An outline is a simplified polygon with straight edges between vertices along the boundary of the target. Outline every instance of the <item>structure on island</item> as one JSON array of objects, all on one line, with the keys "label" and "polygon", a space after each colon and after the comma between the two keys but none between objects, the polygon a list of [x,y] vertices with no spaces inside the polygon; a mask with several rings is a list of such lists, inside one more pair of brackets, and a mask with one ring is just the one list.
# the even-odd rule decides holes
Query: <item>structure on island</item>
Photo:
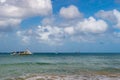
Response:
[{"label": "structure on island", "polygon": [[31,55],[33,53],[29,52],[31,51],[27,49],[24,51],[19,51],[15,52],[17,51],[13,52],[12,53],[11,55]]}]

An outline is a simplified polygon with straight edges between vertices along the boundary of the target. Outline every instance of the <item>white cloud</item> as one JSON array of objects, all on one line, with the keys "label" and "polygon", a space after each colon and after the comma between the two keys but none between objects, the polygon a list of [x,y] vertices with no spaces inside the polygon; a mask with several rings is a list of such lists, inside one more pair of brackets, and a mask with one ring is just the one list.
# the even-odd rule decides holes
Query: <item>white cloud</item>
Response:
[{"label": "white cloud", "polygon": [[6,0],[0,0],[0,3],[2,3],[6,2]]},{"label": "white cloud", "polygon": [[51,14],[52,12],[52,5],[50,0],[19,0],[21,1],[17,0],[5,0],[7,1],[3,4],[0,4],[0,12],[2,12],[0,15],[0,16],[5,17],[10,17],[15,18],[13,17],[18,18],[23,18],[27,16],[33,16],[38,15],[42,16]]},{"label": "white cloud", "polygon": [[[18,24],[25,18],[33,16],[46,16],[51,14],[52,12],[52,7],[51,0],[0,0],[0,13],[1,11],[0,16],[0,27],[6,27],[6,25],[9,29],[9,25],[16,26],[17,23]],[[15,25],[13,25],[14,23]]]},{"label": "white cloud", "polygon": [[24,10],[21,8],[13,5],[7,4],[3,4],[5,5],[0,5],[0,12],[3,12],[1,13],[0,13],[0,17],[5,18],[22,18],[25,14]]},{"label": "white cloud", "polygon": [[21,19],[11,19],[13,18],[6,19],[2,18],[4,19],[0,19],[0,31],[4,32],[5,31],[11,31],[9,30],[17,28],[18,24],[19,24],[21,23]]},{"label": "white cloud", "polygon": [[75,33],[74,27],[65,27],[64,30],[67,34],[71,35]]},{"label": "white cloud", "polygon": [[31,9],[30,10],[32,9],[31,13],[32,12],[39,15],[47,15],[51,13],[52,11],[52,7],[51,0],[27,0],[29,3]]},{"label": "white cloud", "polygon": [[64,37],[64,33],[62,29],[63,28],[49,26],[38,26],[38,28],[36,30],[36,35],[38,36],[36,36],[39,41],[40,42],[41,42],[53,45],[55,44],[59,44],[57,45],[61,44],[61,40],[62,41]]},{"label": "white cloud", "polygon": [[102,19],[110,21],[114,27],[119,28],[120,28],[120,11],[119,11],[115,9],[114,10],[108,11],[106,11],[102,10],[95,14],[98,18],[102,18]]},{"label": "white cloud", "polygon": [[113,22],[115,22],[115,18],[116,19],[114,15],[114,12],[112,11],[107,11],[101,10],[99,11],[94,15],[99,18],[100,18]]},{"label": "white cloud", "polygon": [[[71,5],[67,7],[62,7],[60,10],[59,15],[51,15],[52,13],[52,5],[51,0],[0,0],[0,33],[2,33],[2,31],[5,31],[9,29],[13,29],[17,27],[22,21],[25,18],[36,16],[44,16],[44,17],[41,23],[43,25],[41,26],[36,27],[33,29],[29,29],[21,31],[17,31],[17,34],[24,43],[29,43],[33,38],[37,42],[43,43],[51,45],[59,45],[63,43],[64,43],[64,39],[67,37],[68,40],[73,41],[71,40],[78,41],[85,41],[90,42],[95,40],[97,38],[95,37],[103,34],[103,35],[107,33],[108,25],[104,20],[110,21],[113,24],[118,28],[120,28],[120,13],[119,11],[115,9],[110,11],[107,11],[101,10],[95,14],[96,17],[101,19],[95,19],[94,17],[84,18],[83,19],[83,15],[76,6],[72,5]],[[113,33],[118,37],[120,37],[120,33]],[[51,16],[48,16],[49,15]]]},{"label": "white cloud", "polygon": [[61,45],[62,43],[63,38],[64,40],[64,33],[62,28],[49,26],[38,26],[36,29],[30,30],[17,31],[17,33],[16,33],[18,37],[20,37],[23,42],[26,43],[27,43],[32,39],[36,40],[36,42],[43,43],[51,45]]},{"label": "white cloud", "polygon": [[6,19],[8,20],[4,19],[0,19],[0,28],[6,26],[15,26],[21,22],[21,20],[19,19]]},{"label": "white cloud", "polygon": [[18,31],[16,32],[17,36],[21,38],[22,42],[27,43],[27,45],[30,41],[32,34],[33,36],[33,32],[30,28],[30,30]]},{"label": "white cloud", "polygon": [[79,18],[83,16],[82,13],[80,13],[77,7],[73,5],[68,6],[70,7],[62,7],[60,11],[60,16],[64,17],[62,18],[70,19]]},{"label": "white cloud", "polygon": [[36,27],[37,28],[30,30],[32,31],[28,30],[20,32],[19,33],[22,39],[22,41],[26,42],[30,40],[31,38],[36,40],[37,42],[44,43],[50,45],[60,45],[64,43],[64,41],[66,38],[71,41],[85,41],[89,42],[90,40],[90,42],[94,40],[95,39],[94,34],[97,35],[104,33],[107,29],[107,27],[108,27],[106,22],[102,20],[97,20],[92,17],[91,17],[87,19],[86,19],[83,21],[76,22],[76,23],[70,26],[61,27],[59,26],[44,25]]},{"label": "white cloud", "polygon": [[114,10],[113,12],[115,17],[116,17],[117,23],[115,26],[119,28],[120,28],[120,12],[118,10]]},{"label": "white cloud", "polygon": [[78,23],[76,29],[77,30],[81,32],[85,32],[96,33],[102,33],[106,31],[108,26],[106,22],[102,20],[97,20],[92,17],[87,18],[89,19],[84,19],[84,21]]}]

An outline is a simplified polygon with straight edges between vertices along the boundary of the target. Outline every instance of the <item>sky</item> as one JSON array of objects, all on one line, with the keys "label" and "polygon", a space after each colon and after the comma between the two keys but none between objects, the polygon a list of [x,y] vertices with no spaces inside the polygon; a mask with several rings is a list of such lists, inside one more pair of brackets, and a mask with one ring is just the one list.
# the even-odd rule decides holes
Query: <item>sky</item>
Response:
[{"label": "sky", "polygon": [[0,0],[0,52],[7,52],[24,50],[27,48],[34,52],[86,52],[120,52],[120,0]]}]

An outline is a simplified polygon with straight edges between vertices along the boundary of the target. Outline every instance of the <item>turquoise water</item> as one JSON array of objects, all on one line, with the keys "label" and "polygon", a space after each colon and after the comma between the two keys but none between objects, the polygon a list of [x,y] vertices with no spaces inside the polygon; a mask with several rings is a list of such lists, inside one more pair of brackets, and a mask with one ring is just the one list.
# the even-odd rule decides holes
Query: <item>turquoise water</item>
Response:
[{"label": "turquoise water", "polygon": [[35,73],[44,74],[80,74],[82,72],[97,72],[102,71],[110,73],[120,73],[120,54],[51,54],[44,53],[42,54],[36,54],[24,56],[20,56],[18,55],[14,56],[7,54],[0,54],[0,78],[2,78],[14,76],[18,76],[22,75]]}]

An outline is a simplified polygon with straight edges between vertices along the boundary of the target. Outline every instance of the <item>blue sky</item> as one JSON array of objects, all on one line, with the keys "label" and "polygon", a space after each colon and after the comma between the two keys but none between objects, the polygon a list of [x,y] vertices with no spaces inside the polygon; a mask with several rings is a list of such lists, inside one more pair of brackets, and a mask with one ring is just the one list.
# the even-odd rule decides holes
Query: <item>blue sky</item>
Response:
[{"label": "blue sky", "polygon": [[63,52],[120,52],[120,0],[0,0],[0,52],[8,52],[20,50],[24,50],[24,49],[28,48],[33,52],[56,52],[54,51]]}]

